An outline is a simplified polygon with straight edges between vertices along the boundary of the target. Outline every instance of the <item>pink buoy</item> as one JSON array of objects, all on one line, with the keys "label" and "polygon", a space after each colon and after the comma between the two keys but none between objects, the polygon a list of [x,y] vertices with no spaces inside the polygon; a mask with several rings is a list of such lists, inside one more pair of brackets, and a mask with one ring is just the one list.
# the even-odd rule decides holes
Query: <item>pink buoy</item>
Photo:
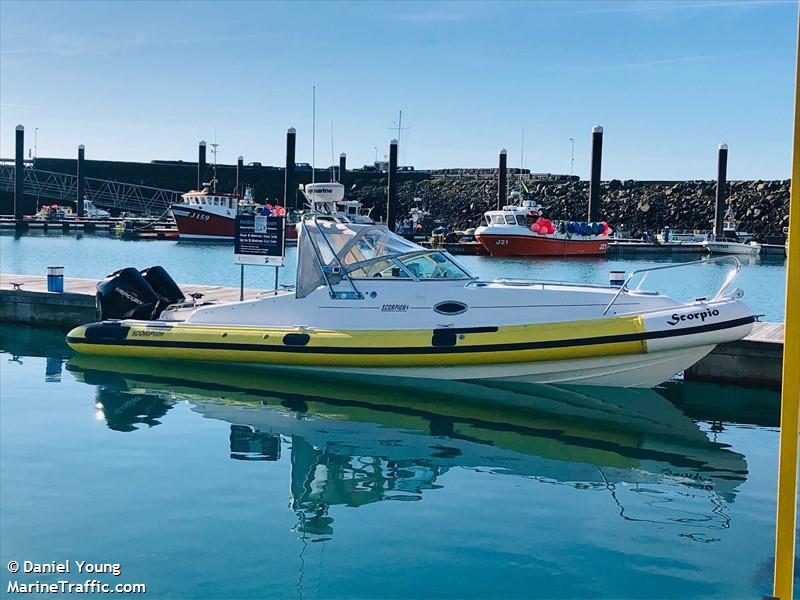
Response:
[{"label": "pink buoy", "polygon": [[531,225],[531,230],[536,233],[540,232],[541,228],[540,224],[537,222]]}]

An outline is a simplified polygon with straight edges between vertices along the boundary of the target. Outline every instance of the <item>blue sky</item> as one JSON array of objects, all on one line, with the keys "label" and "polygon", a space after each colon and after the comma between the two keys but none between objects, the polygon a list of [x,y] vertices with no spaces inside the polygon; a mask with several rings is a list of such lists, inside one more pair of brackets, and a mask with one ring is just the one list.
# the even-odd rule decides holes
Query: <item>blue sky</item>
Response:
[{"label": "blue sky", "polygon": [[220,162],[233,162],[240,153],[246,160],[279,165],[283,163],[285,130],[292,125],[298,129],[298,161],[311,162],[312,84],[317,86],[316,164],[331,164],[331,121],[334,129],[334,153],[347,152],[349,166],[365,164],[386,153],[398,111],[402,108],[401,162],[423,167],[495,166],[498,149],[507,147],[511,166],[519,165],[523,129],[525,166],[537,172],[570,172],[570,138],[575,138],[575,174],[588,177],[590,130],[596,122],[605,128],[603,178],[667,179],[714,178],[717,144],[730,145],[730,178],[789,178],[797,14],[795,2],[732,0],[665,2],[358,2],[291,3],[179,2],[4,2],[0,3],[0,156],[12,157],[15,124],[26,126],[26,146],[31,146],[37,126],[39,156],[75,156],[78,143],[87,145],[87,158],[122,160],[195,159],[198,140],[218,138]]}]

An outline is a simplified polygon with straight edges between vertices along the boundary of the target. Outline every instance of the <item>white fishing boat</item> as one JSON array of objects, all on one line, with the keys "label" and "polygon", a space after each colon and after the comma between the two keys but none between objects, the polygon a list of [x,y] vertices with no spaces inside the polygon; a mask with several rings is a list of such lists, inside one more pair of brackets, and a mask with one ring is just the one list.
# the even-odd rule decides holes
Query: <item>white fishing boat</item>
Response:
[{"label": "white fishing boat", "polygon": [[701,244],[711,253],[726,254],[748,255],[750,256],[759,255],[761,251],[761,244],[752,241],[747,243],[728,241],[706,241]]},{"label": "white fishing boat", "polygon": [[653,270],[687,268],[696,263],[661,266],[632,273],[621,286],[506,280],[480,281],[445,252],[423,248],[389,231],[384,225],[345,223],[324,215],[301,221],[296,287],[241,302],[200,305],[184,302],[184,296],[162,268],[150,268],[142,274],[132,268],[121,270],[97,285],[101,322],[79,327],[68,333],[67,341],[75,351],[91,354],[252,363],[297,370],[346,372],[366,376],[390,376],[461,380],[497,380],[536,383],[573,383],[650,388],[695,363],[720,343],[738,339],[748,334],[756,317],[740,300],[744,292],[733,287],[740,263],[729,256],[732,267],[716,295],[684,303],[657,292],[644,290],[633,284]]},{"label": "white fishing boat", "polygon": [[702,243],[708,251],[712,253],[723,254],[732,254],[753,256],[761,254],[761,245],[753,240],[753,234],[746,232],[742,232],[738,230],[738,222],[734,217],[730,206],[726,212],[723,222],[723,231],[722,236],[718,239],[708,240]]}]

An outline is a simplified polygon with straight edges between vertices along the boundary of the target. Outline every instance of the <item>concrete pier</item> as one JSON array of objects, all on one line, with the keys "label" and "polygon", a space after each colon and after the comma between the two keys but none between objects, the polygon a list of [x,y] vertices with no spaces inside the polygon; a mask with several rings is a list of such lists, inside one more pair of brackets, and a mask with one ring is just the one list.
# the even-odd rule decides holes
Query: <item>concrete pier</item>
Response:
[{"label": "concrete pier", "polygon": [[[97,319],[95,296],[97,279],[64,278],[64,293],[47,292],[47,276],[0,274],[0,322],[60,327],[65,330]],[[783,349],[784,324],[780,323],[756,323],[750,335],[740,341],[719,345],[707,356],[685,372],[685,380],[713,382],[774,388],[780,387]],[[203,293],[202,301],[232,302],[240,300],[239,288],[179,284],[188,298],[191,293]],[[246,289],[244,299],[253,299],[266,290]]]},{"label": "concrete pier", "polygon": [[756,323],[750,335],[739,341],[719,345],[708,355],[685,372],[685,380],[721,382],[750,386],[780,388],[782,369],[784,323]]}]

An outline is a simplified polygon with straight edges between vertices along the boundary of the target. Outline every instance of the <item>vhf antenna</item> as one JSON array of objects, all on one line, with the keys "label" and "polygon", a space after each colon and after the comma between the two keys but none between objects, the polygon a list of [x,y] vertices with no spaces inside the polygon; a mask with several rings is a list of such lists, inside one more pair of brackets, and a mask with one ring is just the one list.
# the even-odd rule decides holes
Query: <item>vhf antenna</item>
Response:
[{"label": "vhf antenna", "polygon": [[215,126],[214,131],[214,142],[210,145],[212,146],[213,164],[212,190],[212,192],[216,193],[217,175],[216,177],[217,159],[217,149],[219,144],[217,142],[217,132]]},{"label": "vhf antenna", "polygon": [[396,131],[396,139],[398,140],[398,144],[399,148],[404,149],[404,147],[401,143],[401,132],[405,130],[410,130],[410,127],[402,127],[402,110],[399,110],[399,117],[397,121],[393,122],[393,126],[389,129]]}]

